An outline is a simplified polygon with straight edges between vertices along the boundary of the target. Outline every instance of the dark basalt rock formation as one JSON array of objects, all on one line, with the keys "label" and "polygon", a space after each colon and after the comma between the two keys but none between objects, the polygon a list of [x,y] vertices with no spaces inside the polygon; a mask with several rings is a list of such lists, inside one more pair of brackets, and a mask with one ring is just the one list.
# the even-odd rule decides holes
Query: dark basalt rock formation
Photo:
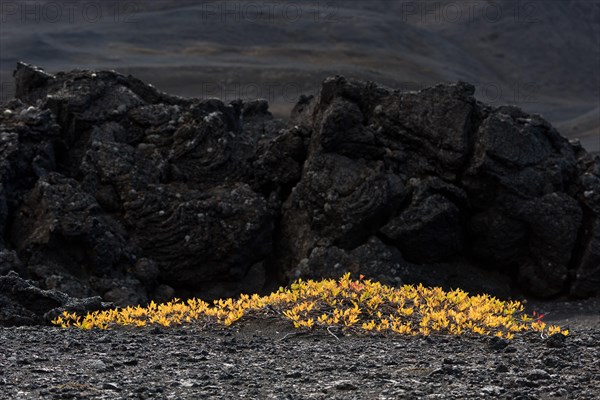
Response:
[{"label": "dark basalt rock formation", "polygon": [[216,99],[185,99],[165,94],[134,78],[107,71],[75,71],[53,75],[21,62],[15,71],[16,98],[0,107],[0,274],[13,270],[38,283],[42,289],[55,289],[76,297],[100,296],[119,305],[190,296],[210,298],[260,291],[299,277],[337,276],[347,270],[390,282],[419,282],[508,295],[516,289],[545,298],[559,295],[590,296],[600,291],[600,162],[575,143],[570,143],[540,117],[509,106],[494,108],[476,101],[471,84],[437,85],[418,92],[402,92],[340,77],[326,79],[318,97],[301,97],[288,122],[273,119],[264,100],[226,104]]},{"label": "dark basalt rock formation", "polygon": [[[594,261],[596,252],[594,196],[597,200],[598,161],[576,144],[571,144],[539,116],[526,114],[514,107],[504,106],[495,109],[475,101],[473,87],[465,83],[442,85],[416,92],[399,92],[339,77],[325,80],[319,97],[305,101],[295,109],[294,122],[312,134],[302,179],[283,206],[281,250],[286,265],[300,265],[286,271],[288,275],[319,275],[329,270],[322,254],[343,252],[361,268],[370,262],[357,254],[358,249],[378,243],[373,256],[398,253],[385,275],[406,278],[406,266],[413,263],[420,271],[436,270],[415,277],[427,281],[438,272],[470,276],[475,266],[513,278],[529,293],[549,297],[568,292],[579,297],[597,293],[600,286],[600,265]],[[487,283],[490,278],[481,278],[475,288]],[[448,277],[441,281],[449,285]]]},{"label": "dark basalt rock formation", "polygon": [[65,311],[70,312],[83,313],[107,309],[114,305],[111,303],[103,302],[100,296],[85,298],[74,298],[56,290],[42,290],[29,281],[22,279],[15,271],[10,271],[6,276],[0,276],[0,326],[25,325],[36,325],[50,322]]}]

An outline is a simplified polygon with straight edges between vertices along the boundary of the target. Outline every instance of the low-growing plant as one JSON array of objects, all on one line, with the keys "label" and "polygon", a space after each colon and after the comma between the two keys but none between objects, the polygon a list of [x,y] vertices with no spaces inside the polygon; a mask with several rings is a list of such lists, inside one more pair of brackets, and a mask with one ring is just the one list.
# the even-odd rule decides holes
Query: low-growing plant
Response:
[{"label": "low-growing plant", "polygon": [[438,287],[429,288],[422,285],[406,285],[396,288],[366,279],[361,275],[359,280],[352,280],[348,272],[338,280],[328,279],[317,281],[300,279],[290,285],[266,296],[242,294],[237,300],[232,298],[216,300],[210,304],[197,298],[181,302],[178,298],[163,304],[151,303],[146,307],[139,306],[93,312],[83,316],[66,312],[52,321],[56,326],[86,329],[107,329],[119,326],[143,327],[153,325],[166,327],[201,322],[211,322],[229,326],[242,319],[254,316],[280,316],[290,321],[295,328],[312,329],[336,327],[356,333],[376,332],[409,335],[428,335],[432,333],[455,335],[469,334],[488,335],[511,339],[519,332],[535,331],[545,335],[561,334],[567,336],[570,332],[555,325],[549,326],[540,320],[543,316],[536,313],[532,316],[525,314],[523,304],[517,301],[503,301],[488,295],[471,296],[460,288],[447,292]]}]

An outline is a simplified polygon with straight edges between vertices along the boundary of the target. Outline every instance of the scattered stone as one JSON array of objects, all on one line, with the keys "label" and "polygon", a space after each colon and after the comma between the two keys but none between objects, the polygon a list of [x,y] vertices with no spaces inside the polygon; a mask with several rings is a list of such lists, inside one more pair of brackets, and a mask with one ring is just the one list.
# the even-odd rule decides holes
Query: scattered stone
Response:
[{"label": "scattered stone", "polygon": [[508,346],[510,342],[508,340],[494,336],[490,338],[489,342],[490,344],[490,348],[494,350],[500,350],[504,349]]},{"label": "scattered stone", "polygon": [[507,364],[502,363],[498,363],[495,369],[497,372],[504,373],[509,372],[510,370],[508,366],[505,365]]},{"label": "scattered stone", "polygon": [[341,381],[334,382],[333,386],[338,390],[358,390],[357,386],[350,381],[343,380]]},{"label": "scattered stone", "polygon": [[564,347],[567,340],[567,337],[561,334],[557,334],[550,336],[546,341],[546,345],[551,348],[559,348]]},{"label": "scattered stone", "polygon": [[116,383],[108,382],[102,384],[102,389],[112,390],[115,391],[119,391],[121,390],[117,384]]},{"label": "scattered stone", "polygon": [[535,369],[526,374],[526,378],[533,380],[546,380],[551,378],[550,374],[544,370],[540,369]]},{"label": "scattered stone", "polygon": [[501,395],[504,391],[504,388],[497,386],[490,385],[488,386],[484,386],[481,390],[482,394],[486,396],[497,396]]},{"label": "scattered stone", "polygon": [[99,360],[89,360],[85,362],[84,365],[90,368],[97,370],[102,370],[106,368],[106,364],[103,361]]}]

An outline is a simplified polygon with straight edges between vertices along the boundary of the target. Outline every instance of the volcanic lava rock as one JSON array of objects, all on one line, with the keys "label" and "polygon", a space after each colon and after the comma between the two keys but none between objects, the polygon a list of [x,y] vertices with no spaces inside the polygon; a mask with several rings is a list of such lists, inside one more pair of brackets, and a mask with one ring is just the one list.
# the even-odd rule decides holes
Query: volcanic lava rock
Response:
[{"label": "volcanic lava rock", "polygon": [[393,242],[409,260],[423,264],[430,262],[445,260],[463,252],[464,240],[464,233],[461,225],[462,219],[461,210],[457,204],[463,209],[466,204],[466,194],[460,189],[437,178],[427,178],[423,180],[412,178],[407,183],[414,190],[410,203],[403,212],[390,219],[380,230],[381,234],[389,241]]},{"label": "volcanic lava rock", "polygon": [[[600,290],[596,218],[598,211],[598,160],[571,144],[539,116],[527,114],[512,106],[492,108],[474,100],[474,87],[468,84],[440,85],[417,92],[399,92],[363,82],[337,77],[326,80],[318,98],[302,98],[293,113],[292,122],[312,132],[301,180],[284,205],[278,248],[282,266],[299,266],[285,271],[287,277],[312,276],[314,270],[324,271],[321,261],[339,257],[340,271],[359,265],[366,275],[365,261],[358,258],[354,250],[374,236],[401,254],[397,259],[397,266],[419,265],[426,271],[457,270],[459,275],[469,276],[476,267],[499,272],[520,282],[520,287],[535,295],[549,297],[563,293],[570,286],[572,294],[589,295]],[[494,292],[503,292],[501,280]],[[400,268],[393,275],[403,277]]]},{"label": "volcanic lava rock", "polygon": [[36,325],[42,323],[47,323],[55,318],[65,311],[83,313],[106,309],[113,305],[102,301],[100,296],[85,298],[74,298],[55,290],[42,290],[29,281],[22,279],[16,272],[12,271],[4,276],[0,276],[0,326],[23,325]]},{"label": "volcanic lava rock", "polygon": [[509,295],[514,288],[543,297],[567,294],[584,297],[600,292],[600,160],[564,138],[538,115],[530,115],[512,106],[491,107],[475,100],[473,86],[466,83],[439,85],[416,92],[404,92],[341,77],[326,79],[318,96],[301,96],[288,123],[272,118],[265,100],[222,102],[215,99],[185,99],[165,94],[135,78],[110,71],[75,71],[53,75],[21,62],[15,72],[16,98],[0,107],[0,275],[14,270],[45,289],[54,289],[76,297],[102,296],[122,306],[173,296],[215,298],[272,287],[298,277],[334,277],[348,271],[393,282],[416,282]]},{"label": "volcanic lava rock", "polygon": [[221,284],[229,287],[229,292],[214,293],[216,297],[240,293],[246,281],[255,290],[263,286],[247,275],[253,266],[265,260],[272,251],[272,231],[282,194],[289,191],[299,178],[304,149],[301,135],[290,131],[280,132],[285,124],[272,118],[265,101],[223,103],[217,100],[188,100],[164,94],[134,78],[107,71],[78,71],[50,75],[35,67],[20,63],[15,73],[18,98],[6,104],[0,117],[2,158],[0,162],[0,225],[5,233],[0,240],[3,247],[16,252],[29,276],[47,288],[55,288],[77,296],[99,294],[121,305],[134,304],[156,296],[163,298],[167,286],[200,297],[205,289]]}]

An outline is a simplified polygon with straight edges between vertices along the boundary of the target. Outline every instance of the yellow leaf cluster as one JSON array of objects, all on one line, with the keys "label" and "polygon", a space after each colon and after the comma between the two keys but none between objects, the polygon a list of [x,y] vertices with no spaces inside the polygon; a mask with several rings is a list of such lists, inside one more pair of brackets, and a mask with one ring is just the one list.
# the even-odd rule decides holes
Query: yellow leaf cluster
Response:
[{"label": "yellow leaf cluster", "polygon": [[232,298],[216,300],[211,304],[197,299],[182,301],[176,299],[162,304],[150,303],[146,308],[141,306],[93,312],[83,316],[66,312],[51,322],[64,328],[73,327],[84,329],[107,329],[118,326],[142,327],[151,325],[167,327],[199,322],[216,323],[228,326],[245,317],[254,316],[280,316],[291,321],[294,327],[308,329],[336,327],[357,333],[374,332],[410,335],[428,335],[432,333],[455,335],[467,334],[488,335],[511,339],[519,332],[534,331],[549,335],[558,334],[569,335],[568,331],[554,325],[549,327],[543,322],[525,314],[523,305],[516,301],[502,301],[488,295],[471,296],[459,289],[447,292],[438,287],[430,288],[420,285],[406,285],[396,288],[368,280],[352,280],[348,272],[338,280],[328,279],[318,281],[310,280],[306,281],[300,280],[267,296],[242,294],[237,300]]}]

